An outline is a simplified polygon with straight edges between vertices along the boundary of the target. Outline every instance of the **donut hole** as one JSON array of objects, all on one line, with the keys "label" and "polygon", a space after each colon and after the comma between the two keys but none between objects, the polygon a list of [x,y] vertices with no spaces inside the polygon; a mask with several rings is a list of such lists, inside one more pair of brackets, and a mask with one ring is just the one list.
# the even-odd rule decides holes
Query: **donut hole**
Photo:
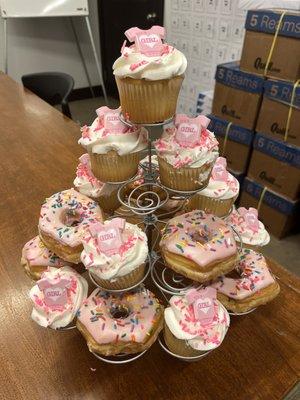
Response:
[{"label": "donut hole", "polygon": [[76,210],[69,208],[71,209],[64,210],[64,211],[62,214],[61,220],[63,224],[69,227],[75,227],[79,225],[82,221],[82,218],[80,213]]},{"label": "donut hole", "polygon": [[191,237],[192,241],[202,244],[205,244],[211,240],[211,235],[207,232],[203,230],[197,230],[195,231],[189,232],[189,236]]},{"label": "donut hole", "polygon": [[113,319],[124,319],[128,318],[131,313],[131,311],[128,305],[123,303],[113,303],[110,309],[110,314]]}]

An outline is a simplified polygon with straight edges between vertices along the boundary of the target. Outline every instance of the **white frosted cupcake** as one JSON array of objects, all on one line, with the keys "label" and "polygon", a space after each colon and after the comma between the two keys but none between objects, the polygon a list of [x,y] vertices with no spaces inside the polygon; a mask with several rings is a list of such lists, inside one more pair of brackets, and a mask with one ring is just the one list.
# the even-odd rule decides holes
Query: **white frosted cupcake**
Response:
[{"label": "white frosted cupcake", "polygon": [[58,269],[50,267],[43,273],[41,278],[31,290],[29,294],[34,306],[31,316],[36,323],[43,327],[49,327],[53,329],[57,329],[67,327],[74,319],[83,302],[87,298],[88,288],[87,281],[80,275],[70,267],[66,266]]},{"label": "white frosted cupcake", "polygon": [[155,142],[154,144],[158,157],[160,175],[161,183],[166,186],[174,190],[185,191],[191,191],[200,189],[208,183],[213,165],[218,156],[218,142],[213,133],[207,129],[210,120],[204,116],[200,115],[194,119],[182,114],[177,114],[175,121],[174,126],[165,128],[162,137]]},{"label": "white frosted cupcake", "polygon": [[143,231],[136,225],[128,223],[123,218],[115,218],[100,224],[94,224],[90,226],[86,236],[84,237],[83,242],[84,249],[81,255],[81,259],[87,270],[89,270],[95,281],[102,287],[106,289],[125,289],[133,286],[137,283],[141,281],[145,273],[145,263],[148,253],[147,237]]},{"label": "white frosted cupcake", "polygon": [[239,188],[240,186],[238,180],[226,170],[227,164],[225,158],[219,157],[215,163],[207,187],[190,199],[187,207],[188,211],[195,210],[203,210],[208,213],[211,213],[219,217],[223,217],[229,213],[239,193]]},{"label": "white frosted cupcake", "polygon": [[194,357],[220,346],[227,332],[230,322],[230,318],[228,313],[224,306],[216,299],[216,290],[210,287],[203,289],[191,289],[183,295],[172,296],[169,302],[170,306],[165,309],[165,321],[164,336],[166,344],[172,353],[185,357]]},{"label": "white frosted cupcake", "polygon": [[162,41],[165,37],[165,28],[158,26],[154,26],[150,29],[146,30],[142,30],[136,27],[129,29],[124,33],[130,42],[135,42],[131,46],[127,46],[125,41],[121,49],[121,56],[117,59],[113,65],[113,70],[118,88],[122,112],[130,121],[137,123],[156,123],[172,118],[176,111],[177,100],[187,65],[186,57],[178,50]]},{"label": "white frosted cupcake", "polygon": [[258,220],[258,212],[255,208],[251,208],[247,209],[243,207],[237,208],[239,209],[234,209],[230,215],[225,220],[228,225],[232,226],[239,235],[239,236],[235,234],[235,239],[238,243],[241,240],[245,248],[251,248],[256,251],[260,252],[262,247],[268,244],[270,240],[270,236],[262,222]]},{"label": "white frosted cupcake", "polygon": [[148,133],[146,129],[142,127],[130,127],[123,123],[119,118],[120,109],[110,109],[105,106],[96,110],[98,116],[90,127],[84,126],[81,131],[83,136],[78,141],[88,152],[90,156],[91,166],[92,171],[96,178],[103,182],[121,182],[130,178],[136,174],[141,156],[142,152],[148,145]]},{"label": "white frosted cupcake", "polygon": [[85,195],[91,198],[99,204],[102,209],[106,212],[112,212],[119,207],[120,203],[117,195],[119,187],[118,185],[103,183],[95,177],[91,170],[90,159],[89,155],[87,153],[82,155],[79,159],[79,163],[77,167],[76,173],[76,177],[73,183],[75,187],[80,193]]}]

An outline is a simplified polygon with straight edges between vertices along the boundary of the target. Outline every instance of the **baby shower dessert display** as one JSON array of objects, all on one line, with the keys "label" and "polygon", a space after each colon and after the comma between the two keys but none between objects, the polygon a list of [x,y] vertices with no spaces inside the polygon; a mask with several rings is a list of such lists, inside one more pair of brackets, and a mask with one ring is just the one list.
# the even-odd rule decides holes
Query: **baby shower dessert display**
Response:
[{"label": "baby shower dessert display", "polygon": [[[117,364],[133,361],[144,354],[156,340],[165,351],[181,360],[196,361],[219,347],[230,334],[230,316],[248,313],[274,299],[280,291],[279,285],[268,267],[267,261],[258,250],[269,243],[270,237],[254,208],[235,208],[234,203],[239,195],[239,183],[227,170],[226,158],[219,156],[218,142],[213,132],[208,131],[209,120],[205,115],[192,116],[176,113],[177,98],[187,65],[186,57],[178,50],[164,42],[165,32],[164,27],[154,26],[146,31],[135,27],[127,30],[124,34],[131,44],[123,43],[120,56],[112,66],[119,92],[121,107],[114,110],[105,105],[96,110],[97,117],[90,126],[82,126],[79,142],[85,151],[79,159],[73,188],[60,191],[48,197],[42,205],[35,237],[27,242],[22,249],[21,266],[33,282],[29,295],[33,305],[31,317],[39,326],[56,330],[78,329],[92,354],[103,361]],[[152,124],[160,129],[159,138],[153,141]],[[147,287],[152,281],[156,290],[154,295]]]}]

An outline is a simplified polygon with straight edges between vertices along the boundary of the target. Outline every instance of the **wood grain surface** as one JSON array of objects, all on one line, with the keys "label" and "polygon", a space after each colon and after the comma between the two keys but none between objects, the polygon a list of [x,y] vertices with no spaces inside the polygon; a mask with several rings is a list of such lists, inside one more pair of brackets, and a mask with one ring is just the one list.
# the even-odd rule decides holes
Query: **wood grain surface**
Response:
[{"label": "wood grain surface", "polygon": [[72,184],[78,157],[83,151],[77,143],[79,135],[79,127],[60,113],[24,89],[4,74],[0,74],[0,108],[1,112],[0,135],[0,283],[0,399],[10,400],[15,399],[96,399],[100,400],[163,399],[251,400],[256,399],[281,399],[293,388],[299,379],[300,372],[299,347],[299,302],[300,280],[275,263],[270,261],[271,268],[278,277],[281,287],[281,292],[277,299],[249,315],[241,317],[232,317],[230,329],[222,345],[210,355],[197,363],[180,362],[162,351],[157,342],[139,361],[123,366],[107,365],[95,358],[87,349],[85,341],[78,331],[57,332],[41,328],[30,320],[31,305],[27,295],[32,283],[22,270],[19,263],[22,246],[37,233],[37,223],[41,204],[44,198],[57,191],[69,188]]}]

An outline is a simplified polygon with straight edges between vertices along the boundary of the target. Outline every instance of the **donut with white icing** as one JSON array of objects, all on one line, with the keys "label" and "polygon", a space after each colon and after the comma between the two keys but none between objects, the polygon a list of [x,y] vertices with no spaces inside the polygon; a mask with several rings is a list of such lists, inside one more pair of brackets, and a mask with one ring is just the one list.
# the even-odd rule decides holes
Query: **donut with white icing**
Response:
[{"label": "donut with white icing", "polygon": [[262,254],[256,252],[250,249],[243,249],[238,263],[235,269],[235,276],[223,276],[218,278],[211,286],[216,289],[218,293],[217,297],[226,308],[234,312],[245,312],[251,309],[267,303],[274,299],[280,293],[280,286],[271,273],[265,259]]},{"label": "donut with white icing", "polygon": [[42,206],[39,221],[39,234],[41,239],[48,248],[64,260],[75,263],[79,263],[81,251],[83,250],[82,239],[85,231],[90,224],[97,222],[102,222],[103,218],[101,210],[97,203],[86,196],[78,192],[72,188],[61,192],[56,193],[46,200]]},{"label": "donut with white icing", "polygon": [[223,220],[211,214],[207,214],[199,210],[195,210],[170,219],[164,231],[160,244],[161,252],[167,266],[176,272],[198,282],[205,282],[233,270],[237,259],[237,248],[233,233],[230,227],[227,226]]},{"label": "donut with white icing", "polygon": [[107,356],[125,353],[129,354],[141,352],[149,348],[155,341],[163,326],[163,307],[151,292],[142,285],[138,289],[120,294],[114,294],[96,289],[83,304],[79,311],[77,321],[77,327],[87,341],[88,348],[92,352]]}]

